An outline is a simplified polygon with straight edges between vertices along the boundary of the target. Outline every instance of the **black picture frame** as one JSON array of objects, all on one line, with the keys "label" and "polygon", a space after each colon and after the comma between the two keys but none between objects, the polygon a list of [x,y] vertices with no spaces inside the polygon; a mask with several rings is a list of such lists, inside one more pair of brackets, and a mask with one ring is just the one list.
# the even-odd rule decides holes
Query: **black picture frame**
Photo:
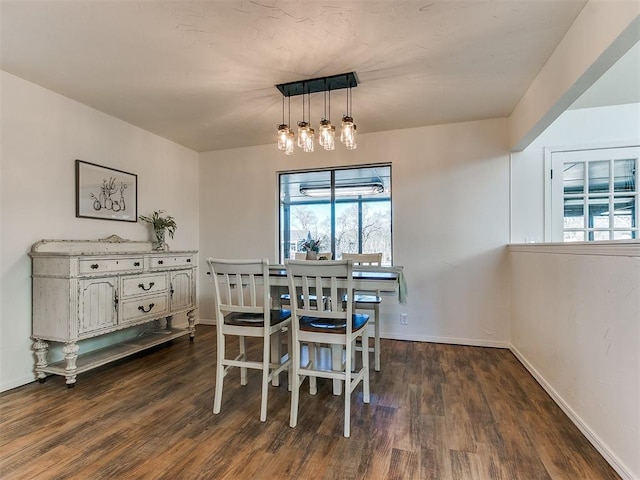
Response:
[{"label": "black picture frame", "polygon": [[119,170],[76,159],[75,164],[76,186],[76,217],[131,222],[137,222],[138,218],[137,211],[137,175]]}]

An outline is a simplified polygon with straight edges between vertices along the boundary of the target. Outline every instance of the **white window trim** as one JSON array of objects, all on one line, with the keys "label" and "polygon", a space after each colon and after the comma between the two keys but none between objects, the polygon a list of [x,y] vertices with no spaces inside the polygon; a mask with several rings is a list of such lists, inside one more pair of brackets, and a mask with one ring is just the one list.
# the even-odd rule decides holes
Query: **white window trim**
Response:
[{"label": "white window trim", "polygon": [[555,153],[588,150],[634,147],[640,147],[640,139],[631,139],[624,141],[606,142],[594,144],[586,144],[566,146],[560,146],[544,147],[543,151],[544,165],[544,242],[553,242],[552,237],[552,181],[551,177],[552,167],[552,155]]},{"label": "white window trim", "polygon": [[539,244],[512,244],[508,245],[509,252],[530,253],[536,253],[570,255],[612,256],[640,257],[640,240],[613,240],[615,241],[565,242],[558,242]]}]

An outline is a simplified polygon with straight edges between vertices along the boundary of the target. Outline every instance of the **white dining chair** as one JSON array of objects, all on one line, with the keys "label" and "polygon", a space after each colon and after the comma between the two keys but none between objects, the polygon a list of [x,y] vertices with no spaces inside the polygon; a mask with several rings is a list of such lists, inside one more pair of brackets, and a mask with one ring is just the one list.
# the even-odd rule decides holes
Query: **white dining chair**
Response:
[{"label": "white dining chair", "polygon": [[[310,393],[316,394],[316,377],[344,381],[344,437],[350,437],[350,414],[351,394],[362,381],[364,403],[370,403],[369,382],[369,354],[363,349],[361,367],[358,369],[352,360],[356,339],[361,338],[364,344],[368,344],[368,314],[353,314],[353,303],[350,299],[353,295],[353,264],[351,260],[329,261],[307,261],[287,260],[286,264],[290,292],[296,292],[292,297],[292,380],[290,426],[296,427],[298,419],[300,388],[305,378],[309,377]],[[313,353],[313,345],[329,344],[344,352],[344,360],[339,362],[333,361],[330,370],[324,369]],[[301,356],[302,344],[310,348],[306,364],[301,365]],[[311,299],[324,297],[326,302],[317,302]],[[347,299],[345,309],[342,300],[345,295]]]},{"label": "white dining chair", "polygon": [[[333,252],[320,252],[316,254],[318,260],[332,260],[333,256]],[[281,306],[290,306],[290,293],[284,293],[280,295],[280,302]],[[307,260],[307,252],[294,252],[294,260]]]},{"label": "white dining chair", "polygon": [[[247,385],[247,368],[262,370],[262,383],[260,421],[265,422],[267,415],[268,383],[291,365],[291,347],[287,358],[283,361],[281,355],[277,355],[277,361],[271,361],[271,345],[281,346],[281,336],[291,324],[291,311],[283,309],[271,309],[271,303],[269,279],[269,264],[267,259],[247,260],[232,260],[207,258],[213,285],[216,315],[217,350],[216,377],[213,414],[219,414],[221,407],[224,378],[232,367],[240,367],[241,385]],[[245,337],[257,337],[262,339],[262,359],[258,361],[248,360]],[[226,358],[227,337],[236,337],[239,342],[239,354],[232,358]]]},{"label": "white dining chair", "polygon": [[[373,320],[369,323],[373,323],[374,331],[374,343],[373,347],[368,347],[370,352],[374,352],[374,365],[375,371],[380,371],[380,352],[381,348],[380,335],[380,306],[382,299],[378,290],[372,291],[356,291],[354,298],[356,311],[360,311],[364,310],[373,312]],[[380,266],[382,262],[382,253],[365,253],[361,254],[349,253],[342,253],[342,258],[346,260],[353,260],[354,265],[367,265]]]}]

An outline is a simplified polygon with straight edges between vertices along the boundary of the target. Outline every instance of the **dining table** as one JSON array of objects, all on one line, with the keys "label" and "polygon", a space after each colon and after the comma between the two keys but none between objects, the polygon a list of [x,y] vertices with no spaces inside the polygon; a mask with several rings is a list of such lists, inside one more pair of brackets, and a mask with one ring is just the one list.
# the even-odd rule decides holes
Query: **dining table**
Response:
[{"label": "dining table", "polygon": [[[397,293],[399,303],[405,304],[407,297],[407,289],[402,266],[387,266],[353,265],[352,286],[356,291],[378,291],[390,294]],[[269,280],[272,298],[279,299],[281,294],[288,292],[289,286],[286,265],[278,264],[269,265]],[[342,362],[343,350],[334,345],[331,349],[332,364],[337,365]],[[276,362],[282,356],[280,340],[276,340],[272,345],[272,361]],[[340,395],[342,391],[342,382],[338,380],[333,380],[333,395]],[[273,383],[274,387],[279,384],[279,379],[274,376]],[[338,288],[346,288],[346,278],[343,285],[338,281]]]},{"label": "dining table", "polygon": [[[402,266],[385,266],[353,265],[352,285],[355,290],[366,291],[378,291],[388,293],[398,292],[398,301],[403,304],[406,303],[407,290]],[[274,293],[288,289],[288,282],[286,266],[281,264],[274,264],[269,266],[270,273],[269,277],[269,281]],[[343,285],[338,284],[338,287],[346,287],[346,280]]]}]

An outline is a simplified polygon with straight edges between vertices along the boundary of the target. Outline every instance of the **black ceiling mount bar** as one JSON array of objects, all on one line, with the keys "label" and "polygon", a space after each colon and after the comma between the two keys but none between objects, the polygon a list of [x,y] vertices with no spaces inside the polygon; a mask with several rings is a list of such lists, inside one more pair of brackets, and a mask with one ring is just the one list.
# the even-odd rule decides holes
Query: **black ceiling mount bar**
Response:
[{"label": "black ceiling mount bar", "polygon": [[355,72],[351,72],[341,74],[281,84],[275,85],[283,96],[287,97],[326,91],[331,91],[358,86],[358,80]]}]

